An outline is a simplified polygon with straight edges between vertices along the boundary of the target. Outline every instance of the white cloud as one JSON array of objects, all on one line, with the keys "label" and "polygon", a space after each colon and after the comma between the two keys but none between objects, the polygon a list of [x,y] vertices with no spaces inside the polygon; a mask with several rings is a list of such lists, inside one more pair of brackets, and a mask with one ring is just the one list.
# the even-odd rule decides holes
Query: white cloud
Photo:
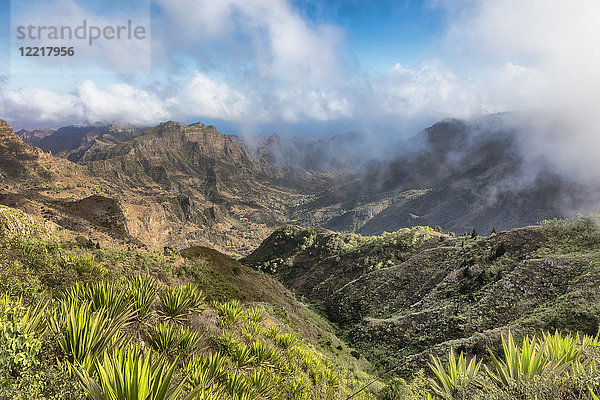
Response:
[{"label": "white cloud", "polygon": [[154,94],[134,87],[126,84],[117,84],[111,85],[106,89],[100,89],[92,81],[86,80],[77,87],[77,98],[87,120],[91,122],[98,121],[116,121],[142,125],[154,123],[167,119],[169,116],[166,106],[170,101],[170,99],[159,99]]},{"label": "white cloud", "polygon": [[2,92],[1,102],[4,116],[9,122],[18,124],[20,126],[37,127],[52,126],[70,121],[79,121],[83,118],[84,113],[76,97],[71,95],[61,95],[42,89],[21,89],[16,91],[6,90]]},{"label": "white cloud", "polygon": [[[475,1],[433,0],[448,9],[449,19],[446,48],[436,59],[426,60],[418,67],[408,67],[398,64],[381,73],[366,72],[349,66],[343,56],[346,45],[344,32],[338,27],[314,23],[303,18],[289,0],[155,0],[161,11],[155,14],[153,41],[157,43],[155,61],[160,72],[151,79],[170,83],[142,88],[133,83],[108,85],[88,80],[71,84],[63,94],[37,89],[4,90],[2,116],[13,120],[37,125],[81,122],[85,120],[116,120],[146,124],[168,119],[182,120],[216,118],[252,125],[314,121],[350,120],[360,127],[382,120],[389,121],[391,127],[405,120],[432,122],[445,117],[466,117],[493,112],[539,108],[558,110],[575,126],[569,140],[547,138],[548,146],[536,146],[546,152],[563,147],[557,158],[577,169],[597,156],[589,149],[600,148],[595,129],[599,125],[600,80],[595,76],[600,69],[600,48],[596,43],[600,35],[600,25],[595,22],[600,12],[600,3],[594,0],[581,0],[575,5],[564,0],[479,0]],[[60,4],[70,4],[72,0],[61,0]]]},{"label": "white cloud", "polygon": [[251,51],[244,54],[237,54],[241,63],[251,62],[251,70],[260,78],[280,80],[284,83],[301,83],[306,86],[322,84],[338,78],[345,65],[339,51],[344,47],[342,30],[329,25],[315,25],[304,20],[286,0],[178,0],[156,0],[164,16],[161,25],[170,27],[163,38],[165,43],[162,48],[190,50],[201,53],[204,46],[216,43],[219,45],[210,48],[212,53],[235,51],[231,39],[247,44]]},{"label": "white cloud", "polygon": [[[593,0],[582,0],[574,2],[563,0],[486,0],[467,2],[445,0],[444,4],[451,12],[453,21],[448,34],[448,45],[459,53],[461,57],[476,60],[486,60],[491,70],[500,64],[509,65],[497,81],[488,78],[484,87],[489,100],[508,109],[535,108],[550,110],[553,118],[562,122],[561,132],[557,133],[555,127],[548,126],[548,121],[537,121],[538,133],[527,139],[526,153],[532,157],[544,156],[559,170],[573,178],[597,181],[600,168],[600,154],[596,151],[600,146],[600,135],[598,131],[600,124],[600,79],[597,74],[600,69],[600,25],[597,20],[600,13],[600,2]],[[526,67],[515,67],[516,63]]]},{"label": "white cloud", "polygon": [[250,112],[250,105],[244,94],[236,90],[229,85],[224,83],[218,83],[205,74],[196,71],[195,75],[185,88],[182,94],[177,101],[176,108],[182,111],[184,115],[191,116],[199,115],[210,118],[222,118],[228,120],[239,120],[243,118],[247,118]]},{"label": "white cloud", "polygon": [[47,90],[37,89],[4,90],[2,94],[3,117],[20,127],[54,127],[80,123],[85,121],[94,122],[116,121],[142,125],[156,123],[168,119],[169,115],[165,107],[171,100],[160,100],[153,94],[125,84],[114,84],[105,89],[98,88],[92,81],[86,80],[79,85],[72,94],[59,94]]}]

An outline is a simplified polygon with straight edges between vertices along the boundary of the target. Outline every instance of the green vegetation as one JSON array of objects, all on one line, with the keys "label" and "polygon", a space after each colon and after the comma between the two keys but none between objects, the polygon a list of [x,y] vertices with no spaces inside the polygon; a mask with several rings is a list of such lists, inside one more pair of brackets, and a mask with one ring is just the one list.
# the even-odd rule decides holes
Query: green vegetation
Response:
[{"label": "green vegetation", "polygon": [[[12,229],[10,234],[0,234],[0,344],[4,349],[0,358],[0,398],[21,399],[285,399],[344,399],[372,379],[357,362],[342,362],[352,358],[344,352],[330,353],[317,347],[319,337],[333,337],[328,325],[301,305],[277,282],[217,253],[201,253],[207,257],[199,261],[198,254],[182,259],[177,252],[147,252],[132,250],[100,249],[86,245],[56,240],[40,229],[25,236]],[[237,284],[236,278],[249,283],[226,297],[226,293],[212,291],[203,272],[191,267],[200,264],[211,266],[215,285]],[[365,391],[355,398],[375,399],[373,391]],[[236,298],[244,290],[244,299]],[[261,302],[261,298],[274,301]]]},{"label": "green vegetation", "polygon": [[393,376],[384,387],[377,381],[353,398],[365,399],[596,399],[600,391],[598,326],[600,319],[600,231],[589,218],[546,221],[539,226],[497,233],[489,237],[466,235],[457,238],[419,227],[371,238],[290,227],[278,231],[245,262],[256,266],[276,264],[275,275],[339,324],[339,331],[354,348],[340,341],[326,321],[302,305],[272,277],[251,269],[220,253],[200,247],[180,252],[99,249],[83,241],[68,242],[54,239],[25,215],[4,208],[4,230],[0,235],[0,344],[6,349],[0,358],[0,398],[29,399],[345,399],[373,381],[363,355],[383,371],[392,370]]},{"label": "green vegetation", "polygon": [[180,285],[166,288],[160,295],[161,305],[160,313],[163,318],[167,320],[180,321],[184,319],[192,312],[196,310],[201,306],[204,299],[203,293],[195,288],[194,285]]},{"label": "green vegetation", "polygon": [[[523,337],[558,331],[566,334],[597,335],[600,319],[600,230],[593,216],[562,220],[543,221],[540,225],[495,233],[488,237],[470,234],[456,237],[419,227],[371,238],[289,226],[276,231],[253,253],[243,260],[247,265],[267,271],[276,263],[274,275],[298,295],[339,325],[338,333],[359,354],[375,365],[381,373],[393,370],[389,387],[404,387],[400,377],[423,387],[427,386],[426,376],[418,379],[418,370],[428,371],[431,355],[445,359],[453,347],[457,364],[461,353],[468,361],[474,356],[488,366],[491,358],[488,348],[496,355],[502,350],[501,333],[509,330]],[[307,236],[312,246],[304,247]]]},{"label": "green vegetation", "polygon": [[[160,358],[155,358],[151,352],[135,347],[124,347],[111,353],[105,352],[102,362],[97,363],[98,376],[96,380],[84,371],[76,370],[77,375],[90,397],[94,400],[106,400],[111,399],[134,400],[142,399],[155,400],[174,400],[178,398],[183,386],[183,381],[177,385],[173,385],[173,375],[176,365]],[[184,398],[191,400],[196,392],[192,392]]]},{"label": "green vegetation", "polygon": [[474,358],[468,362],[462,353],[456,358],[452,348],[449,355],[446,365],[433,356],[430,368],[435,377],[427,379],[425,385],[419,376],[410,384],[402,384],[390,385],[383,395],[384,399],[406,398],[421,399],[425,398],[458,399],[587,399],[596,400],[600,391],[600,373],[597,368],[600,358],[600,352],[597,339],[588,336],[553,334],[545,334],[540,339],[525,337],[520,346],[516,343],[510,330],[502,339],[503,348],[501,357],[490,352],[491,359],[482,367],[482,361],[477,362]]}]

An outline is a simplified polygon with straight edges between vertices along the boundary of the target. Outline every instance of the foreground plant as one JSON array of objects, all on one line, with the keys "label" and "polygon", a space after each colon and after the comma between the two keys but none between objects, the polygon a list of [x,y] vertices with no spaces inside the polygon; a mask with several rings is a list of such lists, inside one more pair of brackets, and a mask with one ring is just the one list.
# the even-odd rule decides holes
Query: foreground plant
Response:
[{"label": "foreground plant", "polygon": [[[92,400],[173,400],[178,398],[183,388],[184,380],[176,385],[173,380],[173,373],[177,362],[169,363],[163,357],[156,358],[150,351],[146,352],[136,347],[125,347],[112,352],[105,352],[101,361],[97,362],[98,379],[92,378],[85,369],[76,369],[77,376]],[[191,400],[198,392],[194,390],[182,399]]]},{"label": "foreground plant", "polygon": [[79,282],[75,283],[67,292],[65,297],[74,301],[85,302],[89,302],[91,311],[105,310],[109,318],[114,318],[126,312],[132,308],[128,293],[125,289],[122,284],[116,282],[106,281],[92,283],[86,284]]},{"label": "foreground plant", "polygon": [[194,285],[180,285],[178,286],[170,287],[160,294],[161,306],[160,314],[165,320],[180,321],[186,318],[188,314],[197,309],[201,306],[204,300],[204,296],[201,290],[198,290]]},{"label": "foreground plant", "polygon": [[461,352],[457,360],[455,356],[453,348],[450,351],[447,366],[444,366],[438,357],[432,357],[432,361],[429,365],[435,376],[435,380],[430,378],[427,382],[430,390],[439,397],[446,399],[453,399],[456,392],[459,388],[465,388],[469,385],[478,385],[479,379],[479,372],[481,365],[481,361],[477,362],[476,357],[474,357],[467,363],[466,357]]},{"label": "foreground plant", "polygon": [[149,331],[146,341],[150,347],[162,353],[186,352],[189,353],[193,352],[199,348],[202,336],[198,331],[192,330],[181,326],[177,327],[167,323],[163,323]]},{"label": "foreground plant", "polygon": [[186,370],[188,373],[189,379],[193,387],[200,387],[207,391],[210,388],[213,394],[219,394],[219,382],[223,381],[227,374],[228,370],[227,357],[223,354],[219,352],[205,354],[193,355],[186,366]]},{"label": "foreground plant", "polygon": [[7,295],[0,295],[0,386],[4,385],[5,381],[21,375],[39,362],[38,355],[42,347],[42,339],[46,330],[45,320],[47,303],[40,302],[37,306],[27,307],[23,304],[21,298],[14,300]]},{"label": "foreground plant", "polygon": [[124,341],[124,337],[121,333],[121,329],[128,325],[132,315],[131,311],[125,312],[111,319],[105,310],[92,311],[93,305],[88,302],[79,303],[68,298],[62,300],[49,318],[49,323],[52,330],[58,337],[59,345],[68,357],[70,362],[77,362],[90,370],[94,367],[94,360],[106,350],[114,348]]},{"label": "foreground plant", "polygon": [[237,300],[234,300],[224,303],[217,304],[216,307],[220,318],[217,324],[222,327],[230,327],[240,322],[246,315],[241,305],[241,303]]},{"label": "foreground plant", "polygon": [[584,336],[582,339],[578,333],[575,338],[569,334],[563,335],[556,331],[553,335],[546,333],[543,334],[543,339],[539,346],[544,349],[546,360],[559,360],[563,363],[570,363],[580,359],[591,341],[590,337]]},{"label": "foreground plant", "polygon": [[147,276],[137,275],[129,284],[129,290],[134,309],[137,311],[137,318],[143,320],[147,318],[157,297],[158,291],[158,285],[151,277]]},{"label": "foreground plant", "polygon": [[521,347],[517,346],[510,331],[509,330],[507,337],[502,336],[502,340],[504,355],[504,359],[500,360],[490,351],[493,369],[487,368],[487,372],[491,379],[497,384],[501,386],[511,386],[517,383],[522,383],[534,376],[539,375],[559,374],[567,369],[569,364],[564,361],[567,357],[566,348],[562,351],[552,350],[562,354],[559,359],[548,358],[546,346],[543,342],[539,343],[533,338],[525,337]]}]

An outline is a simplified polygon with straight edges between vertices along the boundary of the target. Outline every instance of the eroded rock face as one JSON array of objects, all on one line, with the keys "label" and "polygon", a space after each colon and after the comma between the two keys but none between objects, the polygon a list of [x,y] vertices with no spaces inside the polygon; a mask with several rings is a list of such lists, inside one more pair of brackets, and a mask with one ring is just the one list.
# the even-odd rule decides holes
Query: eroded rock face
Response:
[{"label": "eroded rock face", "polygon": [[4,120],[0,119],[0,144],[5,147],[12,143],[19,142],[23,142],[15,134],[13,128]]}]

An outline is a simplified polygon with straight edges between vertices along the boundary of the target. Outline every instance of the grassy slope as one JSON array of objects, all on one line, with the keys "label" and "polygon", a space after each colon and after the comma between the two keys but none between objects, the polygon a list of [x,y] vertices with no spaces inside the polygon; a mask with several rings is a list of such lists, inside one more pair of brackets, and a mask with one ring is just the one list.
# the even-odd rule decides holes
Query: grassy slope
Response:
[{"label": "grassy slope", "polygon": [[[351,350],[335,336],[329,323],[296,300],[280,283],[271,277],[250,269],[229,257],[208,248],[193,248],[180,252],[152,252],[116,249],[97,249],[54,239],[26,213],[5,207],[0,207],[0,294],[6,293],[14,299],[23,298],[25,304],[35,303],[44,298],[59,299],[62,293],[76,282],[95,282],[101,280],[117,282],[133,278],[137,274],[148,274],[159,283],[162,288],[189,283],[197,285],[207,296],[202,312],[193,315],[183,323],[206,333],[208,349],[217,350],[220,337],[225,329],[219,329],[219,304],[236,299],[241,300],[244,308],[256,305],[265,312],[264,329],[274,326],[291,333],[299,340],[298,346],[282,353],[292,364],[303,365],[304,354],[315,354],[319,368],[333,370],[340,377],[339,386],[328,386],[324,383],[318,385],[310,369],[299,369],[286,377],[277,392],[284,398],[293,385],[308,383],[305,391],[310,398],[344,398],[370,378],[363,371],[370,367],[364,359],[358,360],[351,355]],[[16,371],[10,374],[0,395],[16,398],[81,398],[81,390],[74,379],[68,373],[65,365],[56,362],[65,356],[50,338],[35,355],[28,371]],[[161,321],[154,312],[148,321],[128,329],[128,337],[137,342],[142,341],[148,329]],[[228,329],[237,339],[242,341],[244,326]],[[364,399],[372,395],[367,392]]]},{"label": "grassy slope", "polygon": [[[425,364],[431,353],[444,353],[451,345],[472,354],[486,354],[486,347],[497,348],[501,332],[510,328],[519,334],[538,333],[542,330],[578,331],[593,335],[597,334],[600,311],[600,231],[590,218],[579,218],[574,220],[550,221],[541,225],[503,232],[487,237],[440,237],[413,241],[414,233],[406,230],[380,237],[362,237],[288,227],[278,230],[253,253],[244,260],[246,264],[272,272],[297,294],[316,304],[330,320],[338,323],[346,339],[376,365],[383,369],[397,367],[406,374]],[[424,239],[435,234],[427,230]]]}]

